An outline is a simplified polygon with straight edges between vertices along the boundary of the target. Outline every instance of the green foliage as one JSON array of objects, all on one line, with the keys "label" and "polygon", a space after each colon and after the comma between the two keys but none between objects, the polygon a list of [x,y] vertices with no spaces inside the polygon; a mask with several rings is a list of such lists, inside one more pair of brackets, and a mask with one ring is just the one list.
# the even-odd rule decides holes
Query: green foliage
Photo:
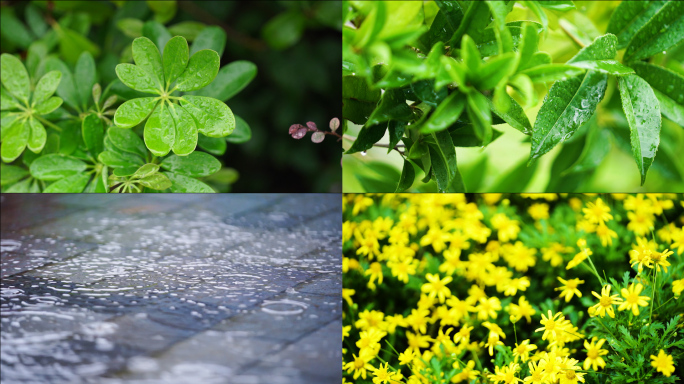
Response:
[{"label": "green foliage", "polygon": [[[226,45],[226,34],[222,28],[193,21],[181,21],[167,28],[163,24],[175,19],[178,4],[174,1],[124,2],[118,4],[85,2],[55,3],[52,7],[40,2],[22,7],[2,7],[2,52],[1,60],[2,144],[2,192],[214,192],[216,188],[226,191],[237,178],[236,173],[213,156],[223,156],[229,143],[243,143],[251,139],[251,129],[244,120],[234,115],[225,102],[246,87],[256,76],[256,66],[248,61],[237,61],[220,68],[220,57]],[[27,26],[16,16],[21,13],[25,15]],[[150,20],[132,18],[145,16],[151,13]],[[114,21],[108,29],[104,21],[110,19]],[[198,179],[207,180],[212,186]]]},{"label": "green foliage", "polygon": [[[622,2],[606,20],[603,34],[585,14],[598,18],[612,10],[603,3],[577,6],[571,1],[499,1],[471,2],[434,0],[426,2],[396,1],[348,2],[344,11],[346,24],[343,34],[343,113],[347,130],[359,135],[345,135],[345,153],[358,159],[348,161],[353,172],[360,172],[365,160],[354,154],[379,146],[385,134],[381,127],[398,121],[406,127],[399,138],[405,146],[398,146],[390,133],[390,146],[403,161],[391,161],[405,170],[408,159],[415,162],[425,175],[412,175],[433,183],[441,193],[463,183],[458,170],[446,165],[442,149],[451,141],[452,147],[489,146],[499,137],[493,125],[506,124],[529,137],[516,140],[530,143],[527,167],[548,156],[556,156],[556,162],[563,162],[555,148],[578,140],[583,142],[566,166],[551,174],[548,191],[573,190],[581,185],[570,181],[571,175],[596,170],[612,152],[615,131],[630,130],[630,151],[639,172],[640,185],[644,185],[651,164],[658,164],[655,153],[663,153],[658,172],[681,182],[682,162],[671,159],[670,149],[681,150],[681,140],[666,152],[660,151],[664,126],[684,126],[684,86],[682,80],[680,47],[684,38],[684,3],[675,1]],[[542,50],[545,40],[562,41],[564,33],[575,48],[565,49],[559,59]],[[387,192],[415,184],[404,179],[411,173],[403,174]],[[443,131],[448,139],[425,145],[431,134]],[[665,69],[663,55],[673,48],[672,64]],[[491,186],[508,185],[504,173]],[[660,170],[673,164],[675,172],[669,174]],[[532,179],[537,168],[524,170]],[[673,128],[667,128],[668,134],[682,135]],[[419,189],[430,190],[434,187],[417,185]],[[591,123],[593,116],[598,116],[599,124]],[[578,48],[578,52],[571,57],[566,54]],[[539,109],[534,108],[545,92]],[[361,183],[360,190],[369,190]]]}]

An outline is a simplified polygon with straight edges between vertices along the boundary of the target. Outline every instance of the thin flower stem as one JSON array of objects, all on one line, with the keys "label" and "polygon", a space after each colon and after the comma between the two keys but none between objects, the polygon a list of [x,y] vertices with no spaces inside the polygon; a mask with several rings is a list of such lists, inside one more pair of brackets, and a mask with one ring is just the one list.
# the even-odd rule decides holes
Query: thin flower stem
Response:
[{"label": "thin flower stem", "polygon": [[656,287],[657,279],[657,269],[654,268],[654,279],[652,289],[652,293],[650,309],[649,322],[650,323],[652,323],[652,316],[653,308],[655,301],[654,302],[655,296]]},{"label": "thin flower stem", "polygon": [[590,263],[592,268],[595,275],[599,280],[599,281],[603,287],[604,283],[600,277],[595,266],[592,261],[591,256],[588,256],[587,259],[588,259]]},{"label": "thin flower stem", "polygon": [[518,343],[517,336],[516,326],[516,322],[513,322],[514,334],[515,338],[515,342],[516,344]]}]

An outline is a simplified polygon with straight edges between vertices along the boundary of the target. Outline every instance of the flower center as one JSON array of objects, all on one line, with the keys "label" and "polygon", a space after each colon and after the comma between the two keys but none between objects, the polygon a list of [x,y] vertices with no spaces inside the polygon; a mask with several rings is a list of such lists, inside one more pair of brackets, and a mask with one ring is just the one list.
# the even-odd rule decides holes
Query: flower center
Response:
[{"label": "flower center", "polygon": [[596,359],[598,356],[598,350],[594,349],[591,349],[587,352],[588,358],[592,359]]},{"label": "flower center", "polygon": [[607,307],[612,305],[612,299],[608,296],[602,296],[600,300],[600,303],[603,307]]}]

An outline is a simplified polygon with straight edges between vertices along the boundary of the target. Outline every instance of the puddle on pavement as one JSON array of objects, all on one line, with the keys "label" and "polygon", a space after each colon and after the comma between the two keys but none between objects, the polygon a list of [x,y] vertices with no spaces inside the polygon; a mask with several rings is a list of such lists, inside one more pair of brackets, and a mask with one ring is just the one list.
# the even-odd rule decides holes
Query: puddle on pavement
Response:
[{"label": "puddle on pavement", "polygon": [[[229,377],[231,383],[298,382],[299,368],[290,366],[266,379],[225,362],[192,361],[193,347],[189,344],[185,362],[166,357],[170,348],[211,331],[219,355],[240,339],[242,356],[252,356],[252,365],[287,344],[267,340],[267,332],[231,330],[230,325],[233,317],[262,319],[256,325],[266,331],[297,321],[311,323],[323,314],[341,317],[341,297],[327,297],[316,304],[317,293],[300,293],[298,287],[314,281],[337,282],[341,293],[340,233],[308,230],[306,236],[289,229],[262,230],[256,225],[244,229],[227,223],[209,210],[186,209],[171,213],[146,213],[116,221],[95,210],[79,214],[80,225],[69,229],[60,228],[56,234],[27,230],[2,239],[2,281],[0,285],[0,377],[3,383],[224,383]],[[271,212],[270,220],[281,221],[288,217]],[[212,341],[199,348],[211,347]]]}]

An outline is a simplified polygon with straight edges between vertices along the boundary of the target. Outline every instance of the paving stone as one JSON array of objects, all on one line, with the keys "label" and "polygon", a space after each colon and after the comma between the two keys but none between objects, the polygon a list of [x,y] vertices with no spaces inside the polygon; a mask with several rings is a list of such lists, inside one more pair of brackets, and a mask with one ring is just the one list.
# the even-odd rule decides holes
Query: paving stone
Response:
[{"label": "paving stone", "polygon": [[[11,383],[276,383],[315,383],[339,382],[341,331],[341,233],[334,225],[341,202],[339,195],[239,195],[111,196],[1,197],[0,202],[3,209],[0,296],[0,381]],[[5,207],[13,214],[6,220]],[[313,361],[320,369],[307,368]]]}]

